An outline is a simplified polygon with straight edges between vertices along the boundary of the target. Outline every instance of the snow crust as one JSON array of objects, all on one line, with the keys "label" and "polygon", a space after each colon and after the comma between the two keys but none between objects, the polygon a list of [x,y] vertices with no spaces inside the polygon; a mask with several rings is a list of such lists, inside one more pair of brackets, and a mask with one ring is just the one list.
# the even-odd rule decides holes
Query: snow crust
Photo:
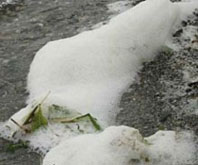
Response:
[{"label": "snow crust", "polygon": [[[118,106],[121,96],[128,88],[136,74],[142,66],[142,62],[152,60],[156,53],[165,43],[169,39],[174,28],[177,22],[195,8],[188,5],[177,3],[172,3],[168,0],[148,0],[119,15],[111,20],[108,24],[96,29],[82,33],[73,37],[50,42],[38,51],[31,65],[28,77],[28,88],[30,95],[27,104],[29,105],[11,117],[21,125],[28,114],[31,106],[36,102],[40,102],[47,94],[50,90],[50,94],[43,106],[45,110],[44,115],[48,114],[47,107],[53,104],[55,104],[73,109],[83,114],[90,113],[100,121],[104,128],[112,124],[118,111]],[[99,134],[91,134],[75,137],[81,133],[73,131],[75,126],[66,126],[55,124],[49,125],[47,129],[42,129],[30,135],[21,138],[29,141],[33,148],[39,147],[41,151],[45,153],[54,146],[59,145],[48,153],[44,160],[44,165],[51,165],[55,163],[57,165],[65,164],[72,165],[84,164],[89,165],[108,165],[112,164],[119,165],[140,164],[165,165],[180,165],[184,162],[193,159],[195,147],[189,134],[182,135],[178,137],[176,132],[169,131],[165,132],[159,132],[152,136],[144,139],[137,130],[123,126],[107,128],[105,131]],[[6,124],[15,132],[18,128],[14,123],[9,120]],[[1,133],[7,136],[11,130],[1,130]]]},{"label": "snow crust", "polygon": [[192,142],[192,136],[187,133],[177,133],[173,131],[160,131],[153,135],[147,138],[142,137],[138,130],[128,127],[124,126],[114,127],[113,126],[108,128],[103,132],[99,134],[92,134],[80,136],[71,139],[63,142],[49,152],[44,159],[43,165],[50,165],[54,164],[59,165],[113,165],[111,164],[118,165],[172,165],[193,164],[194,157],[192,156],[196,151],[194,144]]}]

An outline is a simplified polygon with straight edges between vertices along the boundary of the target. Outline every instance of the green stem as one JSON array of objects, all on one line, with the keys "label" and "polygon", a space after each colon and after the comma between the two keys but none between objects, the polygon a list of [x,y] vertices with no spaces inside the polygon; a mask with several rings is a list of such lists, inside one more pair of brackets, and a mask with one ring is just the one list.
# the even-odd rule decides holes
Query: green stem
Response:
[{"label": "green stem", "polygon": [[89,113],[84,115],[82,115],[71,119],[67,119],[63,118],[65,119],[61,118],[63,119],[57,118],[59,119],[53,119],[53,121],[64,123],[71,123],[76,122],[84,118],[88,117],[88,118],[91,122],[96,130],[99,131],[102,129],[101,127],[97,122],[95,118],[93,118]]}]

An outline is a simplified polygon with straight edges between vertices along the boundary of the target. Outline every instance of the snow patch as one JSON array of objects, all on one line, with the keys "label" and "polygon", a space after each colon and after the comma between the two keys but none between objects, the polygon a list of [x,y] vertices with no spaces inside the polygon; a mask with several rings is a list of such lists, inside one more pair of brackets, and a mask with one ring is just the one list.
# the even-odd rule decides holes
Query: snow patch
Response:
[{"label": "snow patch", "polygon": [[8,5],[14,5],[18,3],[16,0],[7,0],[3,1],[0,5],[0,9],[1,8]]},{"label": "snow patch", "polygon": [[181,19],[185,19],[188,17],[186,16],[192,15],[192,11],[194,11],[197,7],[198,9],[198,1],[196,0],[190,0],[192,1],[187,1],[178,3],[176,4],[180,7],[181,13],[180,15]]},{"label": "snow patch", "polygon": [[115,14],[119,14],[131,8],[132,6],[132,2],[127,0],[123,1],[118,1],[107,5],[107,6],[109,10],[109,12],[111,12]]},{"label": "snow patch", "polygon": [[64,165],[66,164],[71,165],[108,165],[112,164],[117,165],[151,165],[172,165],[193,164],[195,159],[194,155],[196,151],[195,145],[192,141],[193,137],[190,133],[185,132],[179,133],[172,131],[160,131],[153,135],[147,138],[142,137],[138,130],[129,127],[123,126],[117,127],[109,127],[103,132],[99,134],[93,135],[94,134],[79,136],[63,142],[49,152],[44,159],[43,165],[53,165],[51,164]]}]

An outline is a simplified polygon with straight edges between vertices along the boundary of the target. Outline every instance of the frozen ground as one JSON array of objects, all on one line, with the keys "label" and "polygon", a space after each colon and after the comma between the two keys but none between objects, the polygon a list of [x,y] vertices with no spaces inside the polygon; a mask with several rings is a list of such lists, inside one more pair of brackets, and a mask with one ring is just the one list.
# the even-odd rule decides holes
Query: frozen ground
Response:
[{"label": "frozen ground", "polygon": [[[14,113],[24,106],[24,100],[27,95],[25,91],[25,82],[28,69],[35,52],[48,41],[71,36],[76,34],[80,31],[84,30],[84,27],[89,28],[94,24],[106,20],[108,16],[106,4],[114,1],[96,1],[87,0],[83,1],[54,1],[54,3],[44,1],[40,4],[33,1],[25,1],[19,3],[18,7],[9,8],[5,10],[0,10],[0,30],[0,87],[0,103],[1,107],[0,112],[0,120],[5,121]],[[153,62],[147,63],[139,74],[136,83],[131,86],[130,92],[126,93],[123,97],[121,104],[122,111],[117,118],[117,122],[139,128],[144,135],[149,135],[160,129],[181,129],[185,128],[197,131],[197,116],[195,112],[197,108],[197,74],[197,65],[196,61],[197,50],[193,48],[189,50],[187,49],[177,51],[168,55],[163,52]],[[32,153],[27,153],[27,149],[21,149],[12,154],[6,152],[6,148],[4,143],[9,143],[1,139],[0,146],[3,146],[0,151],[0,164],[4,165],[11,164],[30,164],[39,164],[39,156]],[[180,38],[180,31],[175,34],[175,42],[181,45]],[[193,24],[197,25],[197,17],[193,17],[194,21],[188,21],[187,24]]]}]

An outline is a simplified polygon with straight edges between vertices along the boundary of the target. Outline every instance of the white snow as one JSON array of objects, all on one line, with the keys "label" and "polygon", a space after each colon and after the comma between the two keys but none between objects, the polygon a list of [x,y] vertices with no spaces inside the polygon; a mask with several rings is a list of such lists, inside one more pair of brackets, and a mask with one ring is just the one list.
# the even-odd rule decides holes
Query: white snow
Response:
[{"label": "white snow", "polygon": [[153,135],[147,138],[142,137],[138,130],[129,127],[123,126],[117,127],[109,127],[103,132],[99,134],[92,134],[80,136],[71,139],[63,142],[49,152],[44,159],[43,165],[54,165],[52,164],[61,165],[126,165],[172,165],[193,164],[195,159],[192,154],[195,154],[196,150],[194,143],[192,142],[192,138],[191,134],[185,132],[181,133],[177,133],[173,131],[160,131]]},{"label": "white snow", "polygon": [[197,7],[198,9],[198,1],[196,0],[192,0],[190,1],[186,1],[178,3],[177,4],[179,5],[181,12],[181,13],[180,15],[181,19],[185,19],[188,15],[192,14],[192,10],[193,12]]},{"label": "white snow", "polygon": [[[49,105],[55,104],[73,109],[83,114],[90,113],[99,120],[102,125],[106,127],[112,124],[118,111],[118,105],[121,97],[133,80],[137,72],[141,67],[142,62],[152,60],[155,54],[165,43],[170,36],[175,24],[183,15],[183,11],[187,15],[185,5],[177,5],[180,3],[172,3],[168,0],[148,0],[119,15],[111,20],[109,24],[105,25],[100,28],[82,33],[73,37],[50,42],[37,52],[31,65],[28,77],[28,88],[30,95],[27,102],[28,106],[11,117],[21,125],[25,117],[30,113],[29,108],[36,102],[40,102],[50,90],[50,94],[43,105],[46,110]],[[60,165],[66,163],[70,165],[87,164],[85,165],[109,164],[126,165],[130,161],[138,161],[147,160],[146,154],[153,165],[169,165],[178,159],[179,163],[190,158],[194,153],[190,154],[189,150],[194,151],[194,146],[190,140],[179,143],[175,140],[176,132],[163,132],[147,138],[148,141],[154,143],[150,146],[147,145],[136,129],[125,127],[112,127],[100,134],[86,135],[74,138],[70,138],[79,134],[74,131],[70,131],[67,126],[59,125],[51,125],[46,129],[42,129],[28,136],[22,138],[29,141],[34,148],[39,147],[44,153],[52,147],[63,141],[57,148],[52,149],[46,157],[44,163],[46,165],[51,165],[53,161],[56,161],[56,165]],[[15,132],[18,128],[9,120],[6,124]],[[164,159],[170,158],[168,164]],[[47,115],[48,111],[43,113]],[[4,134],[8,134],[6,130]],[[182,154],[181,160],[180,153]]]},{"label": "white snow", "polygon": [[[136,73],[141,67],[143,61],[152,59],[156,51],[163,45],[171,31],[179,13],[179,7],[166,0],[154,1],[156,0],[149,0],[138,5],[132,9],[125,12],[112,19],[109,24],[97,29],[79,34],[79,35],[69,38],[51,42],[44,46],[36,55],[32,63],[28,77],[28,87],[30,94],[28,104],[35,100],[39,100],[45,96],[50,90],[51,93],[46,101],[47,104],[53,104],[63,105],[76,110],[82,113],[90,113],[101,121],[105,123],[109,120],[111,115],[115,115],[116,111],[121,95],[128,87]],[[157,15],[153,14],[160,13]]]},{"label": "white snow", "polygon": [[132,6],[132,2],[128,0],[124,0],[126,1],[119,1],[112,3],[108,4],[107,6],[109,10],[109,12],[111,12],[117,14],[121,13],[131,8]]}]

